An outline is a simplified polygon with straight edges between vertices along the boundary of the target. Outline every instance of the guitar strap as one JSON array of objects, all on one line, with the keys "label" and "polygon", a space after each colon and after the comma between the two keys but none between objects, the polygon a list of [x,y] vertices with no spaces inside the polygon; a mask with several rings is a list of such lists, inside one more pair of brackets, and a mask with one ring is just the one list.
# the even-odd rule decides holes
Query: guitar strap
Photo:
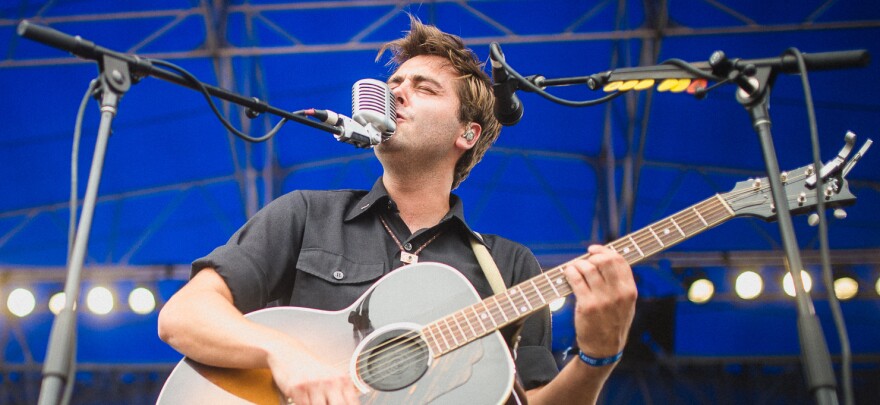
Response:
[{"label": "guitar strap", "polygon": [[[474,238],[470,238],[471,247],[494,293],[498,294],[506,291],[507,289],[497,265],[485,245]],[[505,405],[527,405],[527,401],[524,389],[520,383],[518,375],[515,379],[514,389],[507,401]],[[521,322],[510,339],[511,345],[511,354],[515,357],[520,338],[520,333],[524,324]],[[479,233],[473,232],[481,239],[483,238]]]},{"label": "guitar strap", "polygon": [[[470,239],[471,246],[480,265],[494,293],[498,294],[506,291],[507,289],[500,272],[494,260],[485,245],[473,238]],[[520,337],[520,333],[525,322],[521,322],[510,337],[509,344],[511,347],[511,352],[515,359]],[[483,238],[479,233],[474,232],[478,237]]]},{"label": "guitar strap", "polygon": [[[498,268],[484,244],[471,237],[470,243],[478,262],[491,286],[492,290],[496,294],[506,291],[506,287],[502,277]],[[477,234],[481,239],[483,239],[481,235]]]}]

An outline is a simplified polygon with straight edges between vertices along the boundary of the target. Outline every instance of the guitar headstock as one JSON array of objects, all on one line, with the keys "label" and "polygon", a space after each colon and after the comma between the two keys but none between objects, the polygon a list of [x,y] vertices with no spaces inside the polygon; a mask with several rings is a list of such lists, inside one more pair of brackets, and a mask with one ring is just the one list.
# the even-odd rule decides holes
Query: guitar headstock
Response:
[{"label": "guitar headstock", "polygon": [[[823,166],[822,172],[818,173],[824,181],[820,196],[816,196],[817,174],[813,165],[804,166],[794,170],[781,173],[781,181],[784,186],[789,209],[792,214],[800,214],[814,211],[818,203],[817,198],[822,198],[827,208],[835,208],[853,204],[857,198],[850,191],[845,177],[873,142],[869,138],[856,155],[848,161],[846,159],[850,152],[855,141],[855,134],[847,133],[846,145],[834,159]],[[758,217],[768,221],[776,220],[777,213],[772,196],[768,179],[764,177],[738,182],[730,192],[721,195],[737,216],[747,216]]]}]

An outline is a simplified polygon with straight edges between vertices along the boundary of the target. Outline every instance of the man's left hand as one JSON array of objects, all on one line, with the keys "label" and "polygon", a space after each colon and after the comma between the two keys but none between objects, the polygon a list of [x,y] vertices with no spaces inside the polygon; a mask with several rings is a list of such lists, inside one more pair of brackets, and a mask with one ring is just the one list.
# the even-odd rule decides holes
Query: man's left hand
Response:
[{"label": "man's left hand", "polygon": [[591,357],[598,358],[610,357],[622,351],[634,316],[636,299],[638,295],[631,267],[621,255],[606,247],[599,245],[591,245],[587,251],[591,254],[584,260],[579,260],[563,269],[564,274],[573,291],[577,301],[574,319],[578,345],[581,351]]}]

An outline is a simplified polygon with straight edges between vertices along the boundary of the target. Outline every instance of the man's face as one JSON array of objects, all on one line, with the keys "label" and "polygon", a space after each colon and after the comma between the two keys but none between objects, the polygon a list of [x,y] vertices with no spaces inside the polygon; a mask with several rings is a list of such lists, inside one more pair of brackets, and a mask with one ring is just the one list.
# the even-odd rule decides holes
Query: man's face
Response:
[{"label": "man's face", "polygon": [[417,56],[402,64],[388,81],[397,102],[397,128],[393,138],[377,146],[376,151],[380,158],[398,152],[403,152],[411,158],[418,158],[420,163],[428,163],[423,160],[446,156],[453,150],[454,140],[464,132],[466,126],[458,120],[459,102],[456,88],[457,84],[456,74],[444,58],[437,56]]}]

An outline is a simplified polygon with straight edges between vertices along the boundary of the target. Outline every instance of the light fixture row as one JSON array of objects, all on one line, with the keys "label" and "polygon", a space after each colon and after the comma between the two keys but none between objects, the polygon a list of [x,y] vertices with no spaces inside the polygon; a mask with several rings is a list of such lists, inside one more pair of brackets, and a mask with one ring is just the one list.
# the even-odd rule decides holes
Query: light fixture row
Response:
[{"label": "light fixture row", "polygon": [[[103,286],[94,286],[86,293],[85,302],[87,309],[91,312],[98,315],[106,315],[112,312],[116,306],[116,298],[111,290]],[[33,313],[37,306],[37,301],[33,292],[26,288],[19,287],[12,290],[8,295],[6,301],[7,310],[12,314],[18,317],[25,317]],[[148,314],[154,311],[156,307],[155,293],[150,289],[143,287],[136,287],[129,293],[127,301],[130,310],[137,314]],[[51,312],[57,315],[66,306],[66,297],[64,292],[57,292],[48,300],[48,307]]]},{"label": "light fixture row", "polygon": [[[734,289],[737,296],[744,300],[751,300],[760,296],[764,290],[764,281],[761,275],[753,271],[744,271],[735,278]],[[690,302],[697,303],[706,303],[715,295],[715,286],[708,278],[700,278],[693,281],[688,287],[687,295]],[[834,280],[834,293],[838,299],[844,301],[855,297],[858,293],[860,283],[851,277],[845,276]],[[791,297],[795,297],[795,291],[791,273],[786,272],[782,280],[782,286],[785,293]],[[810,274],[802,270],[801,275],[806,292],[810,292],[813,284]],[[876,293],[880,296],[880,277],[875,284]]]}]

